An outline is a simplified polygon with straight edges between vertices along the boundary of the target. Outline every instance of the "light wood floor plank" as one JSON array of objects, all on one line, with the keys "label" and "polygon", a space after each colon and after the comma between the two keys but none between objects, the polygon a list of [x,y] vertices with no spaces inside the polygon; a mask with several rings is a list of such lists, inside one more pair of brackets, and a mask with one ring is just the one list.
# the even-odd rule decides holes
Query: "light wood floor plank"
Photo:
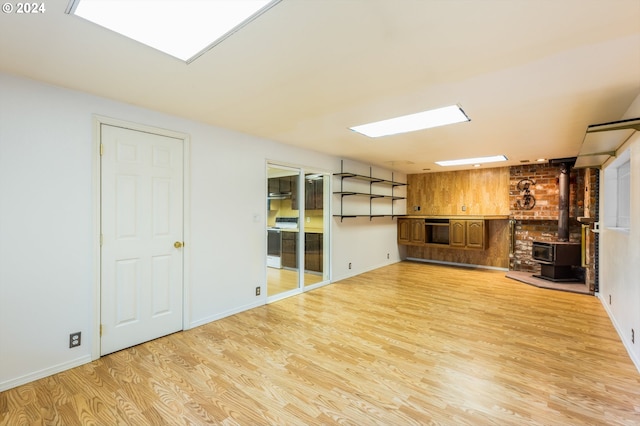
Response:
[{"label": "light wood floor plank", "polygon": [[404,262],[366,273],[328,286],[103,357],[95,362],[0,393],[0,425],[74,425],[79,424],[126,425],[306,425],[326,424],[369,425],[631,425],[640,424],[640,377],[599,301],[591,296],[541,289],[505,278],[502,272]]}]

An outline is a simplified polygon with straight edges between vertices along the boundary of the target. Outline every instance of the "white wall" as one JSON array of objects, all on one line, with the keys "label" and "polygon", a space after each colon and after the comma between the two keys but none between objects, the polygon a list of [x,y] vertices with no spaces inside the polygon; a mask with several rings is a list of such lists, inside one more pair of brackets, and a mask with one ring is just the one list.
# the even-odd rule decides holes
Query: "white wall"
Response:
[{"label": "white wall", "polygon": [[[628,142],[619,150],[618,155],[627,149],[631,149],[631,224],[629,233],[601,226],[600,237],[600,275],[599,296],[622,340],[636,366],[640,371],[640,132],[635,132]],[[623,118],[635,118],[640,117],[640,96],[638,96]],[[601,221],[605,208],[606,194],[601,193],[600,216]],[[610,165],[610,161],[601,172],[601,191],[605,184],[604,172]],[[631,329],[635,331],[635,344],[631,340]]]},{"label": "white wall", "polygon": [[[266,282],[265,200],[266,190],[266,161],[271,160],[331,172],[340,171],[340,159],[109,100],[0,73],[0,258],[0,391],[88,362],[96,334],[94,328],[96,294],[94,254],[97,243],[95,233],[95,156],[91,122],[94,114],[190,134],[191,143],[191,238],[187,242],[190,254],[187,310],[190,314],[185,327],[189,328],[266,303],[266,293],[256,298],[254,288]],[[343,222],[332,217],[332,280],[353,275],[398,261],[395,219],[348,219]],[[82,331],[82,346],[68,349],[68,334]]]},{"label": "white wall", "polygon": [[[367,217],[343,218],[333,216],[334,237],[333,242],[333,278],[337,280],[356,275],[364,271],[372,270],[389,263],[399,261],[402,257],[397,244],[397,220],[389,216],[371,218]],[[349,196],[342,198],[342,206],[340,196],[334,194],[332,208],[334,215],[345,214],[373,214],[406,213],[406,200],[395,201],[393,212],[389,200],[381,199],[374,199],[371,205],[368,197]],[[333,180],[334,192],[347,191],[392,195],[391,187],[348,178],[343,180],[335,176]],[[346,160],[341,165],[342,171],[392,181],[406,182],[406,175]],[[406,185],[393,188],[393,195],[406,197]],[[375,240],[378,244],[369,244]]]}]

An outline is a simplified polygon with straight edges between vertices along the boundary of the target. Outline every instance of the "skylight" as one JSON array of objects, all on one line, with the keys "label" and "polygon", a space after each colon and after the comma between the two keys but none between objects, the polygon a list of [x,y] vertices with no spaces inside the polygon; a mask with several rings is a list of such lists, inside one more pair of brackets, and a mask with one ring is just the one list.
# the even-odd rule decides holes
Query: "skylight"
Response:
[{"label": "skylight", "polygon": [[493,156],[472,158],[454,160],[440,161],[436,161],[435,163],[441,166],[454,166],[475,164],[481,164],[485,163],[505,161],[507,160],[506,156],[502,155]]},{"label": "skylight", "polygon": [[163,0],[159,1],[139,0],[116,1],[112,0],[71,0],[66,12],[78,16],[189,63],[279,2],[281,0]]},{"label": "skylight", "polygon": [[373,138],[415,131],[430,128],[462,122],[470,120],[461,108],[456,105],[434,109],[412,114],[384,120],[357,126],[351,127],[352,130]]}]

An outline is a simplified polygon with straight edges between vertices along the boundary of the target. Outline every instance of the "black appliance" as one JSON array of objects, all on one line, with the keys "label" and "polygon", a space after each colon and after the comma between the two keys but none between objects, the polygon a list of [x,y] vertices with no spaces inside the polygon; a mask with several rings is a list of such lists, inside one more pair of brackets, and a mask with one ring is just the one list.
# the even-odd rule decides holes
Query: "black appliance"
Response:
[{"label": "black appliance", "polygon": [[532,258],[541,264],[541,271],[540,275],[535,275],[536,277],[558,282],[559,281],[577,281],[572,267],[581,265],[581,247],[579,243],[561,242],[546,242],[534,241],[532,247]]}]

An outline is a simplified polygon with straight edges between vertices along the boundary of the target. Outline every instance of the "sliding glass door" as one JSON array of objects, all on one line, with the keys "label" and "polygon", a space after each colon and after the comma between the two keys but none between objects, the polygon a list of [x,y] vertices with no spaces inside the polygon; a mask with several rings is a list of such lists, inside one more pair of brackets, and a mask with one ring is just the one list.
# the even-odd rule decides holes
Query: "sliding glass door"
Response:
[{"label": "sliding glass door", "polygon": [[328,283],[329,279],[328,256],[329,241],[328,237],[329,221],[329,209],[327,203],[329,191],[329,174],[306,172],[303,169],[268,163],[267,168],[268,189],[267,197],[267,295],[270,302]]},{"label": "sliding glass door", "polygon": [[268,187],[267,204],[267,297],[287,295],[298,290],[300,286],[299,271],[299,249],[301,245],[299,239],[300,224],[299,193],[300,170],[292,168],[270,164],[267,168]]},{"label": "sliding glass door", "polygon": [[328,221],[325,225],[325,210],[329,211],[328,206],[326,206],[325,197],[329,192],[328,185],[330,180],[327,175],[320,173],[306,173],[304,178],[305,184],[304,235],[305,242],[304,263],[305,267],[304,280],[304,286],[307,287],[328,281],[328,266],[324,262],[329,259],[325,254],[325,248],[328,248],[328,238],[325,242],[325,236],[328,237]]}]

